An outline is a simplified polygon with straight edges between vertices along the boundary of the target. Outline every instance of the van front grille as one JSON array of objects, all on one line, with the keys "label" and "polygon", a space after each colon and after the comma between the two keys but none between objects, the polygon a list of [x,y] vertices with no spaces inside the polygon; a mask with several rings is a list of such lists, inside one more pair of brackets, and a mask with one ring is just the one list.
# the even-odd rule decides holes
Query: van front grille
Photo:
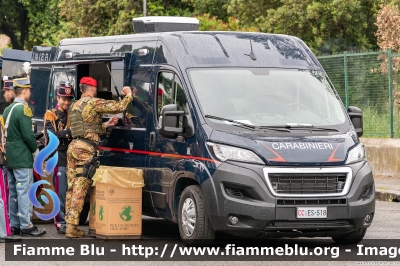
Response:
[{"label": "van front grille", "polygon": [[269,173],[268,177],[272,188],[276,194],[333,194],[337,194],[342,192],[345,186],[346,181],[347,173]]},{"label": "van front grille", "polygon": [[351,222],[348,220],[314,220],[310,221],[272,221],[267,224],[267,226],[263,229],[266,231],[281,230],[290,229],[288,230],[299,229],[312,229],[335,228],[343,228],[351,226]]},{"label": "van front grille", "polygon": [[244,198],[243,197],[242,191],[238,189],[226,188],[226,191],[229,196],[240,198]]},{"label": "van front grille", "polygon": [[346,198],[332,199],[327,198],[329,199],[278,199],[277,201],[277,205],[293,206],[312,205],[344,205],[348,204]]}]

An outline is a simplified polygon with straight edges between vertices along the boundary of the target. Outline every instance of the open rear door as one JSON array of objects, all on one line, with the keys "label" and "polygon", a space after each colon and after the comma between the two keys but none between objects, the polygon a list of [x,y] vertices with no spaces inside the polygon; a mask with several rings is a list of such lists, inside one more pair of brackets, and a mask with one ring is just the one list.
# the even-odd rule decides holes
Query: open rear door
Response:
[{"label": "open rear door", "polygon": [[39,121],[43,120],[43,117],[46,110],[46,102],[48,94],[48,89],[51,76],[52,65],[39,66],[34,64],[42,62],[52,62],[56,55],[56,47],[46,47],[36,46],[33,47],[31,63],[31,73],[30,77],[32,89],[31,102],[33,109],[34,120]]}]

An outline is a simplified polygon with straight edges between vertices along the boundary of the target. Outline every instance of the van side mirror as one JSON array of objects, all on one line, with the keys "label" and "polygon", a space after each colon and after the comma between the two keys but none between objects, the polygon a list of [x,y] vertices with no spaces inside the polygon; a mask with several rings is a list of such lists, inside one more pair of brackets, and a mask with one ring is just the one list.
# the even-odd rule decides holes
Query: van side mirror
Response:
[{"label": "van side mirror", "polygon": [[[184,135],[185,137],[189,137],[193,136],[193,124],[191,120],[188,116],[185,111],[178,111],[178,106],[175,104],[168,104],[163,107],[161,111],[161,127],[159,130],[159,134],[164,137],[169,138],[176,138],[180,135]],[[182,127],[179,127],[179,118],[183,115],[183,120]]]},{"label": "van side mirror", "polygon": [[348,109],[348,114],[359,138],[360,137],[363,135],[363,117],[361,109],[353,106],[349,106]]}]

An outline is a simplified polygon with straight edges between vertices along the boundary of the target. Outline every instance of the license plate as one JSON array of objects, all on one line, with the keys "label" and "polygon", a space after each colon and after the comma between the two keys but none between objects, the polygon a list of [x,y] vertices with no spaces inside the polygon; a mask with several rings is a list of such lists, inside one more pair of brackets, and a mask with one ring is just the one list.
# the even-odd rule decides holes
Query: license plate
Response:
[{"label": "license plate", "polygon": [[297,210],[297,218],[327,218],[327,207],[298,207]]}]

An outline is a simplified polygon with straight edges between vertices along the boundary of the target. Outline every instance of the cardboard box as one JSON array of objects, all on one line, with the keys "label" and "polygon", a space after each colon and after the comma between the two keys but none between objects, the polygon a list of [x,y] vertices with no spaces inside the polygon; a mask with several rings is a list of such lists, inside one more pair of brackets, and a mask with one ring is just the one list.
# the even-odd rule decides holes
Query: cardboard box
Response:
[{"label": "cardboard box", "polygon": [[95,182],[96,192],[95,200],[96,204],[96,216],[95,221],[96,237],[104,239],[131,239],[140,238],[142,231],[142,187],[144,186],[143,175],[143,171],[138,169],[117,167],[110,167],[102,166],[96,171],[96,175],[92,178]]},{"label": "cardboard box", "polygon": [[90,196],[90,204],[89,223],[89,235],[94,236],[96,235],[96,216],[98,209],[97,211],[96,204],[96,187],[92,187],[92,193]]},{"label": "cardboard box", "polygon": [[[46,205],[43,201],[43,204],[45,205],[41,205],[45,208],[41,209],[34,207],[33,209],[33,213],[32,218],[34,223],[49,223],[53,222],[53,219],[46,221],[41,220],[35,213],[35,211],[42,214],[50,214],[53,210],[54,204],[49,194],[43,190],[42,190],[38,198],[39,202],[41,202],[40,198],[42,195],[46,196],[49,201]],[[51,190],[54,191],[52,174],[48,175],[46,175],[46,177],[41,176],[41,180],[45,180],[49,182],[51,184],[49,185],[43,185],[43,188],[46,188]]]}]

